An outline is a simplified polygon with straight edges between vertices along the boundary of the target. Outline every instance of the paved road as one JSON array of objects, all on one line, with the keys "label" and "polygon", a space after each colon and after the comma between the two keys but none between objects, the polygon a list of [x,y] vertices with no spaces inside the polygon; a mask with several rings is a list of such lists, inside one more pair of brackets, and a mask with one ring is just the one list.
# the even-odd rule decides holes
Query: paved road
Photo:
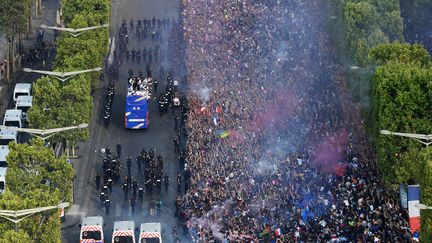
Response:
[{"label": "paved road", "polygon": [[[113,119],[108,129],[102,127],[101,117],[102,107],[107,83],[101,83],[101,87],[95,92],[95,104],[92,122],[90,126],[91,132],[91,138],[86,142],[80,145],[78,150],[79,158],[72,160],[78,176],[75,180],[74,201],[71,209],[67,214],[62,233],[63,242],[77,242],[79,238],[79,229],[78,225],[82,216],[102,215],[106,224],[104,230],[105,242],[111,242],[111,236],[114,220],[134,220],[136,225],[145,222],[163,222],[164,240],[172,241],[172,227],[179,227],[178,222],[174,215],[175,208],[174,203],[177,192],[175,180],[178,169],[178,164],[177,156],[174,152],[172,140],[175,136],[174,125],[174,119],[170,114],[160,117],[157,110],[157,101],[153,101],[150,105],[150,127],[146,130],[124,130],[123,119],[127,81],[127,73],[130,65],[136,73],[140,67],[145,73],[145,63],[141,62],[140,64],[123,63],[120,73],[120,81],[116,83],[113,107]],[[112,202],[110,215],[106,216],[105,212],[101,206],[93,178],[97,171],[101,171],[102,161],[103,156],[100,152],[100,148],[108,146],[115,149],[117,142],[122,145],[121,161],[123,166],[121,178],[125,177],[127,173],[125,160],[128,155],[136,157],[144,146],[147,150],[156,147],[158,152],[162,155],[165,161],[164,166],[168,170],[171,180],[168,194],[162,192],[161,196],[162,202],[162,218],[150,217],[147,205],[152,198],[145,196],[145,201],[142,207],[138,206],[133,216],[130,207],[123,200],[123,194],[120,183],[115,184],[110,198]],[[112,36],[114,35],[124,17],[129,22],[130,18],[136,18],[167,17],[177,20],[179,9],[179,2],[170,0],[119,0],[112,3]],[[134,34],[130,34],[130,41],[128,49],[135,48],[154,47],[155,43],[149,40],[139,42]],[[132,174],[140,183],[144,182],[142,176],[138,176],[135,160],[132,164]],[[152,62],[153,74],[158,73],[159,64]],[[166,80],[160,79],[159,87],[165,87]],[[166,50],[167,42],[161,44],[162,51]],[[158,198],[153,193],[153,198]],[[165,66],[170,64],[165,62]]]}]

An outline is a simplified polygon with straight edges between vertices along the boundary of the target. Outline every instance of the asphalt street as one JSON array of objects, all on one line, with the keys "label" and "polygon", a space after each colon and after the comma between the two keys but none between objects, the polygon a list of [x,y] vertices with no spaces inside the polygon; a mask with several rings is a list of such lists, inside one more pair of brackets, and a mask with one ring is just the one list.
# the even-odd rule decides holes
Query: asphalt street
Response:
[{"label": "asphalt street", "polygon": [[[172,114],[169,114],[159,117],[157,100],[150,102],[150,127],[145,130],[125,130],[123,123],[127,84],[128,68],[132,67],[135,73],[140,69],[145,73],[145,62],[135,63],[124,61],[121,67],[119,81],[115,83],[115,95],[112,110],[112,121],[108,129],[103,126],[101,117],[106,91],[107,81],[102,81],[94,94],[95,102],[93,116],[90,126],[91,135],[89,140],[80,144],[77,150],[78,158],[72,160],[76,173],[74,184],[74,199],[72,207],[66,215],[66,220],[63,225],[62,236],[62,242],[79,242],[79,224],[82,217],[100,215],[104,217],[104,234],[105,242],[111,242],[111,236],[114,222],[120,220],[134,220],[136,227],[145,222],[161,222],[163,230],[163,241],[172,241],[172,230],[175,226],[181,232],[179,223],[174,216],[175,208],[174,202],[177,195],[176,175],[179,168],[178,158],[174,151],[173,140],[175,138],[174,121]],[[158,193],[153,193],[152,197],[145,195],[143,205],[139,205],[139,200],[134,215],[127,201],[124,201],[121,186],[123,179],[127,174],[126,158],[129,154],[134,158],[139,154],[143,147],[147,149],[156,148],[156,154],[161,154],[164,159],[164,170],[167,169],[171,180],[168,193],[163,190],[160,196],[162,203],[162,217],[150,216],[148,204],[153,199],[159,199]],[[111,36],[115,36],[123,18],[127,20],[129,27],[129,20],[133,17],[136,26],[136,18],[168,17],[172,20],[178,18],[179,10],[179,1],[165,0],[119,0],[112,2],[112,11]],[[120,183],[114,184],[113,191],[110,196],[111,202],[110,213],[108,217],[99,200],[99,192],[96,188],[94,180],[97,171],[102,172],[102,160],[104,156],[100,149],[109,145],[114,151],[117,143],[122,145],[121,163],[122,167]],[[128,49],[136,49],[145,47],[154,49],[155,43],[148,38],[144,41],[139,42],[133,31],[130,35]],[[132,175],[142,186],[143,176],[138,174],[138,168],[134,159],[132,165]],[[160,63],[152,61],[152,73],[157,76]],[[167,38],[161,44],[161,53],[167,52]],[[158,94],[167,81],[158,77],[159,85]],[[169,65],[169,61],[164,62],[165,71]]]}]

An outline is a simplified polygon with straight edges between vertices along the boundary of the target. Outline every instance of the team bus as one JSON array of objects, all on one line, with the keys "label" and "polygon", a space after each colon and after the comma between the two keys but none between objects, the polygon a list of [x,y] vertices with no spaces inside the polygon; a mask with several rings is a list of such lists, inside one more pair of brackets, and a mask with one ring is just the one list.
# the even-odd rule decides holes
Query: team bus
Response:
[{"label": "team bus", "polygon": [[125,116],[124,117],[125,128],[130,129],[144,129],[148,127],[149,123],[149,115],[148,104],[150,100],[151,96],[152,88],[152,79],[150,78],[131,77],[128,81],[128,88],[126,98]]}]

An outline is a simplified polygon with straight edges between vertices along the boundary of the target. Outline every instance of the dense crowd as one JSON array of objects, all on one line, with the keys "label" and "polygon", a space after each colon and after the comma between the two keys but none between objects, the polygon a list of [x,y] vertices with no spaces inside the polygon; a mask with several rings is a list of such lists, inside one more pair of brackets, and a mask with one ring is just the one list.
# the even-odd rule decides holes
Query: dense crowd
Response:
[{"label": "dense crowd", "polygon": [[188,190],[180,202],[180,214],[195,242],[231,241],[326,242],[408,242],[412,241],[405,210],[399,206],[396,191],[384,190],[375,164],[358,152],[356,146],[364,141],[348,98],[343,94],[332,59],[332,52],[325,33],[325,18],[326,1],[232,0],[216,1],[182,1],[183,30],[187,48],[185,53],[189,87],[192,91],[188,95],[188,121],[187,162],[185,166],[191,173]]}]

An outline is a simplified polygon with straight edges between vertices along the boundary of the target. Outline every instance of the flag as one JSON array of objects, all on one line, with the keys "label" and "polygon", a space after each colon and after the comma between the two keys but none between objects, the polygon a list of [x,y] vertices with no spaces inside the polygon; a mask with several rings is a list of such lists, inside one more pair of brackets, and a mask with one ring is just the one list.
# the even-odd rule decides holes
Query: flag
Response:
[{"label": "flag", "polygon": [[276,236],[281,236],[283,234],[281,228],[277,228],[274,233],[275,233]]},{"label": "flag", "polygon": [[219,125],[218,124],[218,117],[217,116],[213,116],[213,119],[212,119],[215,126]]},{"label": "flag", "polygon": [[419,231],[420,229],[420,209],[415,206],[415,205],[420,203],[420,190],[419,185],[409,185],[408,188],[408,204],[409,222],[411,230],[411,232]]},{"label": "flag", "polygon": [[230,134],[230,132],[228,131],[224,131],[218,134],[220,138],[225,138],[229,136]]}]

